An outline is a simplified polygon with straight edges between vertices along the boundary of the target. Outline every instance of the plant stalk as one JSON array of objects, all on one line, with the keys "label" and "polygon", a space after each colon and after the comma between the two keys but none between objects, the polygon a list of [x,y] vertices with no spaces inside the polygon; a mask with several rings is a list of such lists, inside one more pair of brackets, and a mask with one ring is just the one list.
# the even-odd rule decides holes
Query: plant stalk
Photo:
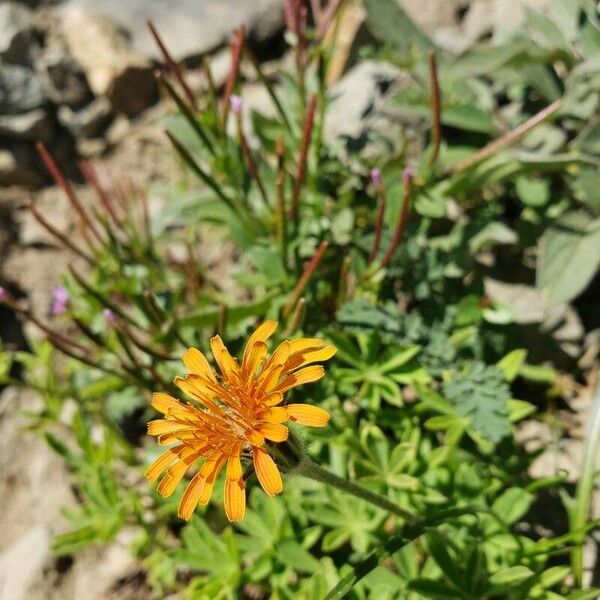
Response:
[{"label": "plant stalk", "polygon": [[416,517],[411,513],[403,509],[386,498],[348,480],[340,477],[321,467],[307,457],[305,457],[298,466],[296,472],[303,476],[332,486],[351,494],[388,512],[396,515],[412,523],[416,523]]}]

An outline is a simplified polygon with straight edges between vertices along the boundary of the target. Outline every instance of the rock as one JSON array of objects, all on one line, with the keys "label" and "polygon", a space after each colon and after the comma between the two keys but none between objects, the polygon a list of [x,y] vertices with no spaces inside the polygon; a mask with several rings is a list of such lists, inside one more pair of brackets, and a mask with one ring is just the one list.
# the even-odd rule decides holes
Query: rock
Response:
[{"label": "rock", "polygon": [[105,97],[99,97],[83,109],[75,111],[67,106],[61,106],[57,112],[58,121],[76,138],[93,138],[101,136],[113,120],[114,115],[111,104]]},{"label": "rock", "polygon": [[42,107],[47,101],[46,95],[42,86],[35,72],[30,68],[24,66],[18,65],[3,64],[0,70],[0,114],[7,115],[18,114]]},{"label": "rock", "polygon": [[494,0],[396,0],[413,20],[437,45],[446,50],[459,53],[465,50],[477,41],[501,31],[515,27],[523,20],[526,8],[543,9],[549,4],[549,0]]},{"label": "rock", "polygon": [[37,159],[31,145],[22,141],[15,141],[4,147],[0,147],[0,185],[21,185],[29,187],[40,187],[45,181],[38,171]]},{"label": "rock", "polygon": [[[566,357],[577,358],[581,352],[585,330],[577,311],[568,304],[548,304],[543,295],[537,288],[523,284],[513,284],[487,277],[484,281],[485,293],[492,299],[510,307],[514,317],[514,322],[521,327],[515,332],[521,339],[523,346],[529,348],[534,356],[541,358],[552,358],[557,366],[565,364]],[[557,347],[564,356],[555,355]]]},{"label": "rock", "polygon": [[90,101],[93,97],[85,75],[81,67],[73,57],[60,50],[54,50],[41,55],[36,62],[36,66],[48,97],[54,104],[72,107],[79,107]]},{"label": "rock", "polygon": [[161,56],[146,26],[146,19],[152,20],[172,55],[177,60],[197,57],[213,50],[226,42],[234,28],[241,24],[245,25],[248,37],[257,43],[264,43],[282,30],[284,21],[283,14],[283,2],[279,0],[192,0],[173,0],[166,2],[159,0],[104,0],[101,4],[94,0],[69,0],[65,5],[64,11],[81,8],[111,17],[130,32],[134,49],[146,58],[161,60]]},{"label": "rock", "polygon": [[389,64],[367,60],[354,67],[335,85],[330,90],[331,102],[325,118],[324,131],[325,140],[340,147],[342,155],[359,152],[363,158],[369,158],[403,145],[419,121],[402,116],[393,104],[392,98],[399,89],[413,84],[406,74]]},{"label": "rock", "polygon": [[158,100],[158,93],[150,62],[132,49],[127,33],[110,17],[96,14],[71,3],[62,13],[62,30],[69,50],[82,67],[92,91],[99,96],[106,95],[116,110],[124,113],[128,116],[135,116]]},{"label": "rock", "polygon": [[29,65],[31,58],[31,49],[35,42],[35,31],[32,19],[32,14],[30,10],[20,4],[10,2],[6,3],[0,3],[0,60],[6,63],[25,65]]},{"label": "rock", "polygon": [[7,138],[18,139],[40,140],[44,142],[48,142],[52,139],[53,126],[48,114],[45,110],[40,108],[20,114],[14,115],[0,115],[0,136],[6,136]]}]

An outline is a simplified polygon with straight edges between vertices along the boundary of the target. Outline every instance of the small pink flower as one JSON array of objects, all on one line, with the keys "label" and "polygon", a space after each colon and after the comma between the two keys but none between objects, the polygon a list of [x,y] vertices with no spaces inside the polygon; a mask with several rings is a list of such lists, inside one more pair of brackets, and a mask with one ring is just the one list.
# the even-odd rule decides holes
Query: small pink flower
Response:
[{"label": "small pink flower", "polygon": [[68,291],[62,286],[54,286],[51,291],[52,297],[52,302],[50,312],[52,316],[57,316],[63,314],[67,310],[70,299]]},{"label": "small pink flower", "polygon": [[406,185],[411,183],[414,176],[414,172],[412,168],[410,167],[406,167],[403,172],[402,179],[404,184]]},{"label": "small pink flower", "polygon": [[243,99],[238,95],[231,95],[230,98],[230,105],[232,110],[235,115],[240,114],[243,104]]},{"label": "small pink flower", "polygon": [[377,188],[380,188],[382,184],[382,180],[381,173],[380,169],[376,168],[373,168],[370,173],[371,181],[373,185]]},{"label": "small pink flower", "polygon": [[8,294],[7,290],[4,287],[0,286],[0,303],[8,298]]},{"label": "small pink flower", "polygon": [[102,309],[102,314],[105,320],[108,325],[112,325],[116,323],[117,319],[116,315],[114,313],[111,309],[107,308]]}]

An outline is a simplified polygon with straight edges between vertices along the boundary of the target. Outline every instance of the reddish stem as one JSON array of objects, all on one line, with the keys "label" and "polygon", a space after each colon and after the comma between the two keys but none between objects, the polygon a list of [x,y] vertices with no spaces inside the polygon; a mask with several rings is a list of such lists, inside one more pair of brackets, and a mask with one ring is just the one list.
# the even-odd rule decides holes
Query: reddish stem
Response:
[{"label": "reddish stem", "polygon": [[58,186],[62,188],[70,202],[84,224],[93,234],[100,243],[103,244],[102,237],[85,211],[73,189],[61,172],[56,163],[41,141],[36,141],[36,148],[42,159],[48,171]]},{"label": "reddish stem", "polygon": [[225,85],[224,94],[222,99],[221,120],[223,127],[225,126],[229,112],[230,106],[230,98],[235,86],[238,77],[242,50],[244,45],[245,35],[245,30],[243,26],[237,28],[230,45],[232,60],[230,72]]},{"label": "reddish stem", "polygon": [[413,177],[412,170],[406,168],[403,174],[403,181],[404,185],[403,194],[403,200],[400,215],[397,223],[392,241],[387,251],[380,264],[380,268],[385,268],[389,263],[402,238],[408,215],[410,205],[410,201],[412,189],[412,181]]},{"label": "reddish stem", "polygon": [[302,138],[296,178],[294,182],[294,186],[292,196],[289,215],[291,219],[295,222],[298,216],[299,200],[300,191],[303,184],[306,172],[307,158],[312,137],[317,100],[316,95],[312,95],[310,99],[304,121]]},{"label": "reddish stem", "polygon": [[380,247],[386,206],[386,197],[385,190],[380,185],[378,197],[378,210],[375,228],[375,235],[372,249],[367,260],[369,264],[373,262],[377,255]]},{"label": "reddish stem", "polygon": [[291,293],[290,299],[283,310],[283,314],[287,317],[302,294],[307,284],[323,257],[323,256],[328,246],[328,241],[322,241],[319,247],[311,259],[306,266],[302,274]]},{"label": "reddish stem", "polygon": [[186,81],[180,66],[171,56],[157,30],[151,20],[147,20],[147,25],[163,57],[164,62],[167,64],[168,68],[178,81],[185,95],[191,109],[196,109],[196,101],[194,95]]}]

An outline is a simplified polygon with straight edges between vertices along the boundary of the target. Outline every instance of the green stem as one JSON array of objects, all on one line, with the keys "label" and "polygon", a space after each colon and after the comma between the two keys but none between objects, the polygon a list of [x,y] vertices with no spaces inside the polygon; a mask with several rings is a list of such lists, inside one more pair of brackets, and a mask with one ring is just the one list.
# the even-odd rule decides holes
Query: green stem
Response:
[{"label": "green stem", "polygon": [[296,472],[303,476],[332,486],[351,494],[385,510],[411,522],[415,522],[416,517],[411,513],[403,509],[386,498],[348,480],[340,477],[321,467],[306,457],[298,466]]}]

